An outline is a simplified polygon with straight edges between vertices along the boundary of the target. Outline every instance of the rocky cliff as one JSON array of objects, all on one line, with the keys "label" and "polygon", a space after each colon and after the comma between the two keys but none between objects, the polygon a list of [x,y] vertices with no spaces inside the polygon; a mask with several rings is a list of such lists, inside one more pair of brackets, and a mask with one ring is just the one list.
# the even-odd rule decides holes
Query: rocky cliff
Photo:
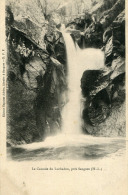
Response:
[{"label": "rocky cliff", "polygon": [[84,40],[86,47],[91,47],[100,48],[104,51],[105,55],[105,69],[97,71],[92,70],[84,72],[81,81],[81,85],[83,94],[86,98],[85,107],[83,114],[85,132],[96,135],[101,136],[125,136],[125,10],[124,12],[125,1],[117,1],[111,2],[112,7],[106,8],[106,4],[105,0],[97,9],[92,9],[94,13],[101,15],[97,20],[96,16],[98,15],[94,15],[94,18],[92,22],[83,32]]},{"label": "rocky cliff", "polygon": [[[62,35],[54,30],[55,26],[53,22],[51,25],[49,20],[48,22],[43,15],[43,13],[36,13],[36,15],[28,9],[26,8],[25,4],[16,4],[13,8],[11,5],[6,7],[6,29],[8,52],[8,88],[7,92],[8,96],[8,143],[14,144],[29,143],[35,141],[43,140],[47,136],[56,134],[61,128],[61,111],[65,103],[63,96],[63,94],[67,87],[66,80],[66,57],[65,48],[63,40]],[[37,7],[38,12],[41,10]],[[42,18],[39,16],[42,15]],[[38,23],[36,22],[38,19]]]}]

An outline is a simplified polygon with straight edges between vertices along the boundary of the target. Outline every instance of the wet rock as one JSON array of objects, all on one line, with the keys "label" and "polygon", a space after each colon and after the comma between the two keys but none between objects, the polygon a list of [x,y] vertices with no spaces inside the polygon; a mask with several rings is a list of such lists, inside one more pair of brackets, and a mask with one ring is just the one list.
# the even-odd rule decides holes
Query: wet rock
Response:
[{"label": "wet rock", "polygon": [[101,76],[102,72],[103,71],[97,70],[89,70],[84,72],[82,77],[81,80],[81,85],[82,91],[84,96],[87,97],[90,95],[90,91],[94,90],[95,87],[97,83],[98,78]]},{"label": "wet rock", "polygon": [[62,39],[61,38],[60,42],[57,42],[59,43],[55,45],[55,52],[57,60],[61,63],[66,65],[66,51],[65,46]]},{"label": "wet rock", "polygon": [[54,134],[60,131],[61,121],[61,110],[60,97],[65,88],[66,84],[65,83],[65,76],[63,68],[63,65],[56,59],[52,57],[51,56],[49,66],[44,76],[41,73],[37,78],[36,76],[37,82],[37,89],[38,89],[34,107],[36,115],[36,121],[38,129],[43,140],[47,135]]}]

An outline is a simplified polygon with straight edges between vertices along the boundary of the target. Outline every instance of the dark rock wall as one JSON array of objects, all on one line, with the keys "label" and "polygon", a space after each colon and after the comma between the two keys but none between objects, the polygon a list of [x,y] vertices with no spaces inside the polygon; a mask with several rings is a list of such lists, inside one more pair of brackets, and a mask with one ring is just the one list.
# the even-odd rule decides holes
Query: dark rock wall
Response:
[{"label": "dark rock wall", "polygon": [[[106,70],[102,70],[96,71],[92,70],[84,72],[83,76],[81,80],[81,85],[83,94],[86,98],[86,103],[83,112],[84,125],[83,126],[84,131],[96,136],[125,136],[125,75],[125,20],[124,1],[117,1],[114,5],[103,13],[101,18],[96,22],[89,26],[89,27],[85,33],[85,41],[89,35],[90,39],[86,41],[88,47],[93,44],[93,47],[100,48],[105,52],[105,65],[107,68]],[[101,28],[99,28],[99,31],[95,26],[100,24]],[[95,28],[92,30],[93,25]],[[108,18],[104,20],[103,18]],[[101,41],[98,40],[101,39]]]},{"label": "dark rock wall", "polygon": [[[32,24],[34,23],[23,22],[23,26],[18,20],[18,22],[14,20],[13,15],[10,8],[7,7],[7,19],[6,23],[7,29],[8,64],[8,75],[7,80],[8,84],[8,88],[7,92],[8,96],[8,121],[7,119],[8,127],[8,143],[14,144],[29,143],[34,141],[38,141],[43,140],[46,136],[55,134],[61,131],[61,111],[65,103],[64,93],[67,87],[66,78],[66,56],[64,43],[63,38],[61,34],[54,31],[52,27],[42,38],[38,36],[35,30],[39,30]],[[28,32],[29,28],[33,26],[32,35]],[[38,39],[42,41],[40,42],[36,39],[37,35]]]}]

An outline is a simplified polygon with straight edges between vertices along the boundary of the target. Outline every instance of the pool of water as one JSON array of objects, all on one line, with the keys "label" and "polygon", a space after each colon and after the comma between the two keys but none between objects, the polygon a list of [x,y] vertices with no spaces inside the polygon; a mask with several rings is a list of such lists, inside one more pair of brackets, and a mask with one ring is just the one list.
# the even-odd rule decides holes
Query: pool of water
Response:
[{"label": "pool of water", "polygon": [[8,158],[10,160],[23,161],[27,161],[54,160],[67,160],[65,159],[72,160],[94,160],[106,158],[117,157],[125,154],[126,144],[126,140],[123,138],[98,138],[89,136],[81,135],[57,135],[59,136],[49,137],[43,142],[21,145],[13,147],[9,147],[7,150]]}]

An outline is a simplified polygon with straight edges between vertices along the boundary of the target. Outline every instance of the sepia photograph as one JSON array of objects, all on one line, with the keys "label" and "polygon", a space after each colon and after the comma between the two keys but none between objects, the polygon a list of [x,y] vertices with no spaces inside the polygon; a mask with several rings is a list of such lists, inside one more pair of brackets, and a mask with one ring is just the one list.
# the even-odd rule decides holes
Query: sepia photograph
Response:
[{"label": "sepia photograph", "polygon": [[[123,169],[126,159],[127,148],[126,115],[127,111],[126,84],[126,21],[125,0],[6,0],[4,5],[3,16],[5,19],[5,33],[3,42],[5,46],[1,48],[1,59],[2,65],[1,69],[2,101],[2,121],[5,121],[5,128],[1,124],[1,131],[4,131],[6,146],[6,162],[10,164],[15,163],[17,167],[23,163],[27,163],[31,167],[31,172],[42,171],[49,172],[53,171],[86,172],[102,172],[110,168],[105,166],[114,166],[116,160],[119,169]],[[86,192],[80,191],[77,194],[74,190],[70,192],[66,190],[49,193],[25,192],[20,194],[67,195],[81,195],[85,194],[90,195],[106,195],[109,193],[111,195],[127,195],[128,191],[123,191],[123,183],[119,191],[114,191],[114,189],[109,191],[98,188],[98,193],[90,190]],[[112,168],[116,173],[122,177],[123,171],[118,172]],[[56,166],[56,161],[58,161],[64,166]],[[66,162],[73,162],[78,165],[76,166]],[[107,174],[107,179],[111,177],[110,172]],[[30,165],[39,161],[38,165]],[[112,179],[116,178],[113,173]],[[54,165],[49,166],[52,161]],[[26,184],[23,182],[24,189]],[[104,164],[101,167],[99,163]]]},{"label": "sepia photograph", "polygon": [[114,154],[119,155],[125,152],[126,121],[125,112],[125,0],[102,1],[88,0],[89,1],[81,0],[70,1],[40,0],[32,1],[8,0],[6,3],[6,29],[7,55],[7,146],[8,158],[19,161],[25,160],[70,159],[94,159],[110,157]]}]

